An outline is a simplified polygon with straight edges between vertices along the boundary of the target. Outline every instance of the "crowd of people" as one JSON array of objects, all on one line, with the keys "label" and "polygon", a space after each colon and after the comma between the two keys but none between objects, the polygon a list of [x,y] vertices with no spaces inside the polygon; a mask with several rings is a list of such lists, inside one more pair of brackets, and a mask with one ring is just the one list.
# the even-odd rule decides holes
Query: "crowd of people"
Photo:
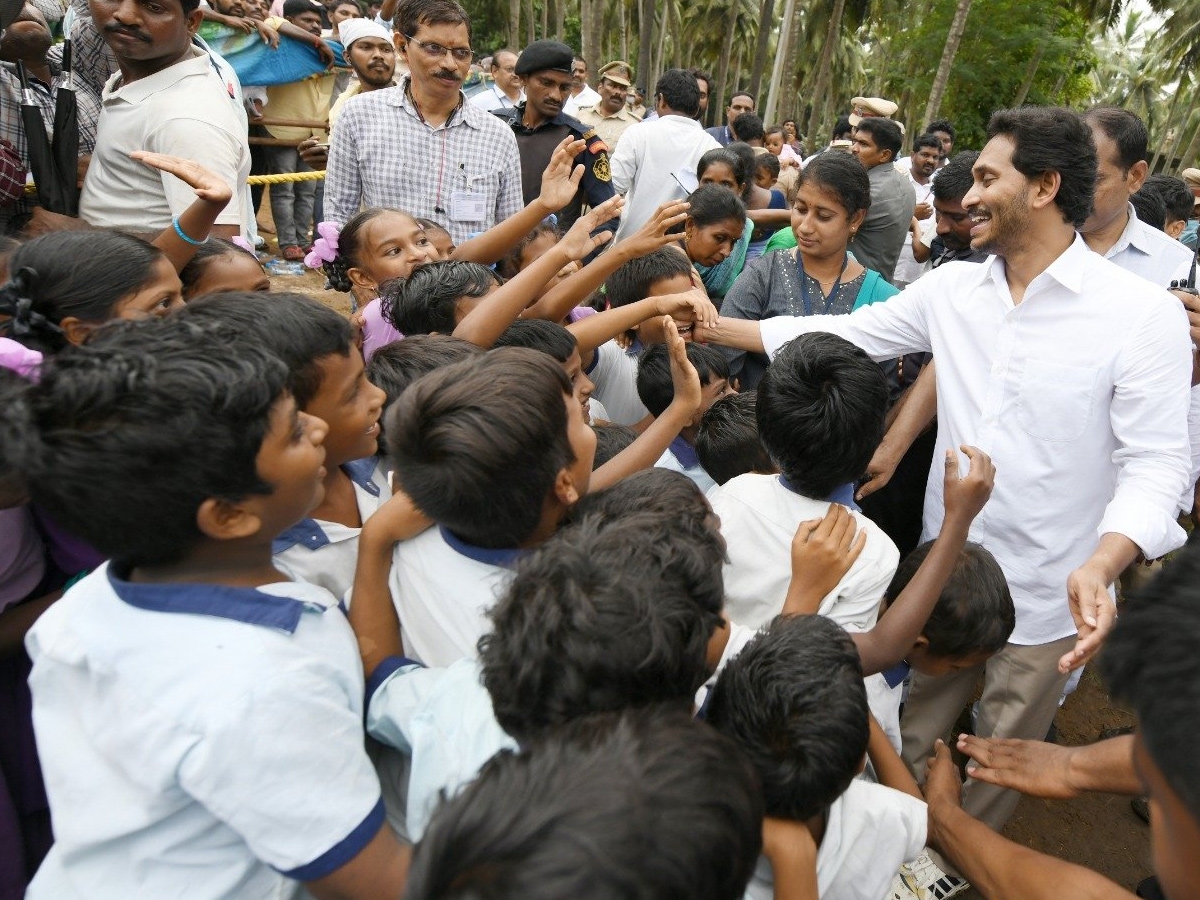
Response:
[{"label": "crowd of people", "polygon": [[[275,0],[36,0],[0,35],[0,184],[5,230],[0,269],[0,898],[634,898],[948,900],[973,886],[988,898],[1130,898],[1126,887],[1001,837],[1021,793],[1065,798],[1090,789],[1147,798],[1154,853],[1138,896],[1179,900],[1200,894],[1200,775],[1190,743],[1200,724],[1200,547],[1187,546],[1200,470],[1200,302],[1195,289],[1200,170],[1149,174],[1145,123],[1121,108],[997,110],[980,149],[961,149],[949,119],[907,136],[890,99],[853,97],[820,151],[807,156],[795,120],[764,124],[752,93],[734,91],[720,126],[702,126],[714,80],[702,70],[669,69],[644,91],[626,60],[597,68],[557,40],[478,52],[467,13],[453,0]],[[30,92],[47,122],[62,90],[78,94],[79,215],[51,209],[47,184],[24,190],[35,154],[18,106]],[[1136,730],[1077,748],[1054,744],[1054,717],[1091,664],[1139,717]],[[279,256],[319,271],[326,291],[350,297],[351,318],[309,295],[273,290],[251,172],[280,176],[267,189]],[[259,63],[252,86],[217,48],[248,43]]]}]

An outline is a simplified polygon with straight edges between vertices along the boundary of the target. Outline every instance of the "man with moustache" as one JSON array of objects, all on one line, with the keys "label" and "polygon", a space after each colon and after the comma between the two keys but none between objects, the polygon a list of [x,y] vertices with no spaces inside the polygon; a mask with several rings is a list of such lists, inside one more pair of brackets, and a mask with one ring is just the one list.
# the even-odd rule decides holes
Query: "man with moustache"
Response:
[{"label": "man with moustache", "polygon": [[119,70],[105,84],[95,147],[80,197],[80,217],[92,226],[147,231],[166,230],[195,199],[194,190],[172,175],[150,168],[130,157],[131,152],[143,150],[192,159],[215,174],[235,189],[233,199],[217,218],[211,233],[225,238],[242,232],[244,191],[236,189],[247,179],[251,163],[247,137],[247,124],[238,87],[223,77],[208,53],[191,42],[203,18],[196,0],[91,0],[89,9],[96,27],[115,56]]},{"label": "man with moustache", "polygon": [[410,70],[396,86],[363,94],[348,101],[332,134],[325,190],[325,219],[343,224],[362,207],[389,206],[438,222],[458,244],[522,209],[520,158],[513,132],[494,116],[467,103],[461,88],[472,62],[470,19],[455,0],[403,0],[395,11],[393,38],[399,54]]}]

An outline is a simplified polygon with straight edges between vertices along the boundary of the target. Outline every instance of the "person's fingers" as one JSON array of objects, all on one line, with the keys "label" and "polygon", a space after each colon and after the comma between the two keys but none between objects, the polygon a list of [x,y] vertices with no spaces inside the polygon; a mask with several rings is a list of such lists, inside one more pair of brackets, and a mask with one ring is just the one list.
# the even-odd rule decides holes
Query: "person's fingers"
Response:
[{"label": "person's fingers", "polygon": [[1060,673],[1073,671],[1086,664],[1089,660],[1101,647],[1103,637],[1094,631],[1086,636],[1081,635],[1073,649],[1061,657],[1058,664],[1058,669]]},{"label": "person's fingers", "polygon": [[857,532],[856,538],[849,551],[849,565],[852,566],[864,550],[867,539],[867,532],[865,530]]},{"label": "person's fingers", "polygon": [[959,751],[981,765],[990,768],[993,764],[995,742],[987,739],[982,739],[972,735],[962,734],[958,738],[956,744]]},{"label": "person's fingers", "polygon": [[886,485],[888,478],[883,477],[882,473],[875,475],[866,481],[860,484],[859,490],[856,494],[856,500],[862,500],[879,490]]},{"label": "person's fingers", "polygon": [[810,541],[817,530],[823,523],[822,519],[803,520],[798,526],[794,537],[795,541],[801,544],[805,544]]},{"label": "person's fingers", "polygon": [[836,518],[838,508],[837,504],[831,504],[827,512],[819,521],[819,523],[813,534],[813,538],[822,541],[826,540],[832,532]]}]

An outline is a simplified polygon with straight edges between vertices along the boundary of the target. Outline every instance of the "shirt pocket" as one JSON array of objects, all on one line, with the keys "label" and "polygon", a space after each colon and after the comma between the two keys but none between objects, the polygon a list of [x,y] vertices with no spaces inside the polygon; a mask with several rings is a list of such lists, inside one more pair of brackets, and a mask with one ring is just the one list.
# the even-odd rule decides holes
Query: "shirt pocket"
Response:
[{"label": "shirt pocket", "polygon": [[1041,441],[1068,442],[1078,440],[1084,433],[1092,417],[1096,401],[1095,385],[1100,371],[1096,368],[1071,366],[1035,359],[1027,359],[1019,386],[1017,416],[1020,426],[1027,434]]}]

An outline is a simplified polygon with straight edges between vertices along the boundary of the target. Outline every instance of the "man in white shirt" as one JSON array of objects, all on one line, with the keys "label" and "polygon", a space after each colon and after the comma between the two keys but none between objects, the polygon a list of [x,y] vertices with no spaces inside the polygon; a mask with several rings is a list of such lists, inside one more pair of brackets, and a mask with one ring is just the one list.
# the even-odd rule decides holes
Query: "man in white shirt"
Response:
[{"label": "man in white shirt", "polygon": [[492,58],[490,69],[492,81],[486,89],[472,96],[468,102],[478,109],[489,112],[496,109],[514,108],[525,99],[520,79],[515,72],[518,55],[513,51],[506,48],[497,51]]},{"label": "man in white shirt", "polygon": [[[722,320],[716,329],[699,328],[695,337],[773,353],[800,332],[820,329],[842,335],[878,360],[921,349],[937,357],[938,458],[958,444],[974,444],[992,456],[1000,473],[989,506],[975,521],[970,537],[991,551],[1007,575],[1017,612],[1017,625],[1008,646],[984,666],[937,678],[915,677],[903,725],[907,761],[925,760],[935,737],[946,733],[984,675],[976,732],[982,736],[1041,739],[1051,723],[1070,670],[1082,665],[1098,651],[1116,618],[1111,583],[1139,553],[1154,559],[1181,545],[1186,536],[1175,520],[1176,504],[1188,480],[1187,409],[1191,359],[1185,316],[1177,299],[1090,252],[1075,231],[1090,213],[1097,158],[1086,123],[1065,109],[1027,108],[998,112],[989,124],[989,142],[973,168],[975,183],[962,202],[973,218],[972,246],[996,254],[982,265],[947,263],[922,278],[888,303],[843,317],[774,318],[755,324]],[[970,783],[965,792],[966,808],[998,831],[1009,818],[1018,797],[990,785]],[[927,860],[913,881],[942,899],[964,889],[964,883]],[[925,536],[939,532],[942,516],[940,479],[930,479],[925,506]]]},{"label": "man in white shirt", "polygon": [[620,145],[611,157],[612,181],[617,193],[627,196],[616,240],[636,231],[652,217],[660,204],[673,199],[681,199],[688,194],[674,176],[681,171],[693,176],[701,155],[720,146],[714,138],[706,133],[694,116],[698,113],[700,92],[697,80],[683,69],[668,69],[655,85],[655,104],[660,118],[632,126],[624,132]]},{"label": "man in white shirt", "polygon": [[916,204],[913,216],[921,225],[907,235],[897,265],[893,282],[895,286],[901,289],[917,279],[927,270],[925,265],[916,261],[913,254],[913,242],[927,230],[932,230],[937,227],[932,219],[933,211],[932,201],[933,178],[941,161],[941,141],[935,136],[927,134],[914,139],[912,156],[907,159],[908,166],[902,168],[899,161],[894,167],[907,175],[913,190]]},{"label": "man in white shirt", "polygon": [[574,80],[571,91],[571,95],[564,104],[563,113],[567,115],[574,116],[577,110],[584,107],[591,107],[600,102],[602,96],[588,84],[587,61],[580,57],[575,57],[572,62],[572,75]]}]

